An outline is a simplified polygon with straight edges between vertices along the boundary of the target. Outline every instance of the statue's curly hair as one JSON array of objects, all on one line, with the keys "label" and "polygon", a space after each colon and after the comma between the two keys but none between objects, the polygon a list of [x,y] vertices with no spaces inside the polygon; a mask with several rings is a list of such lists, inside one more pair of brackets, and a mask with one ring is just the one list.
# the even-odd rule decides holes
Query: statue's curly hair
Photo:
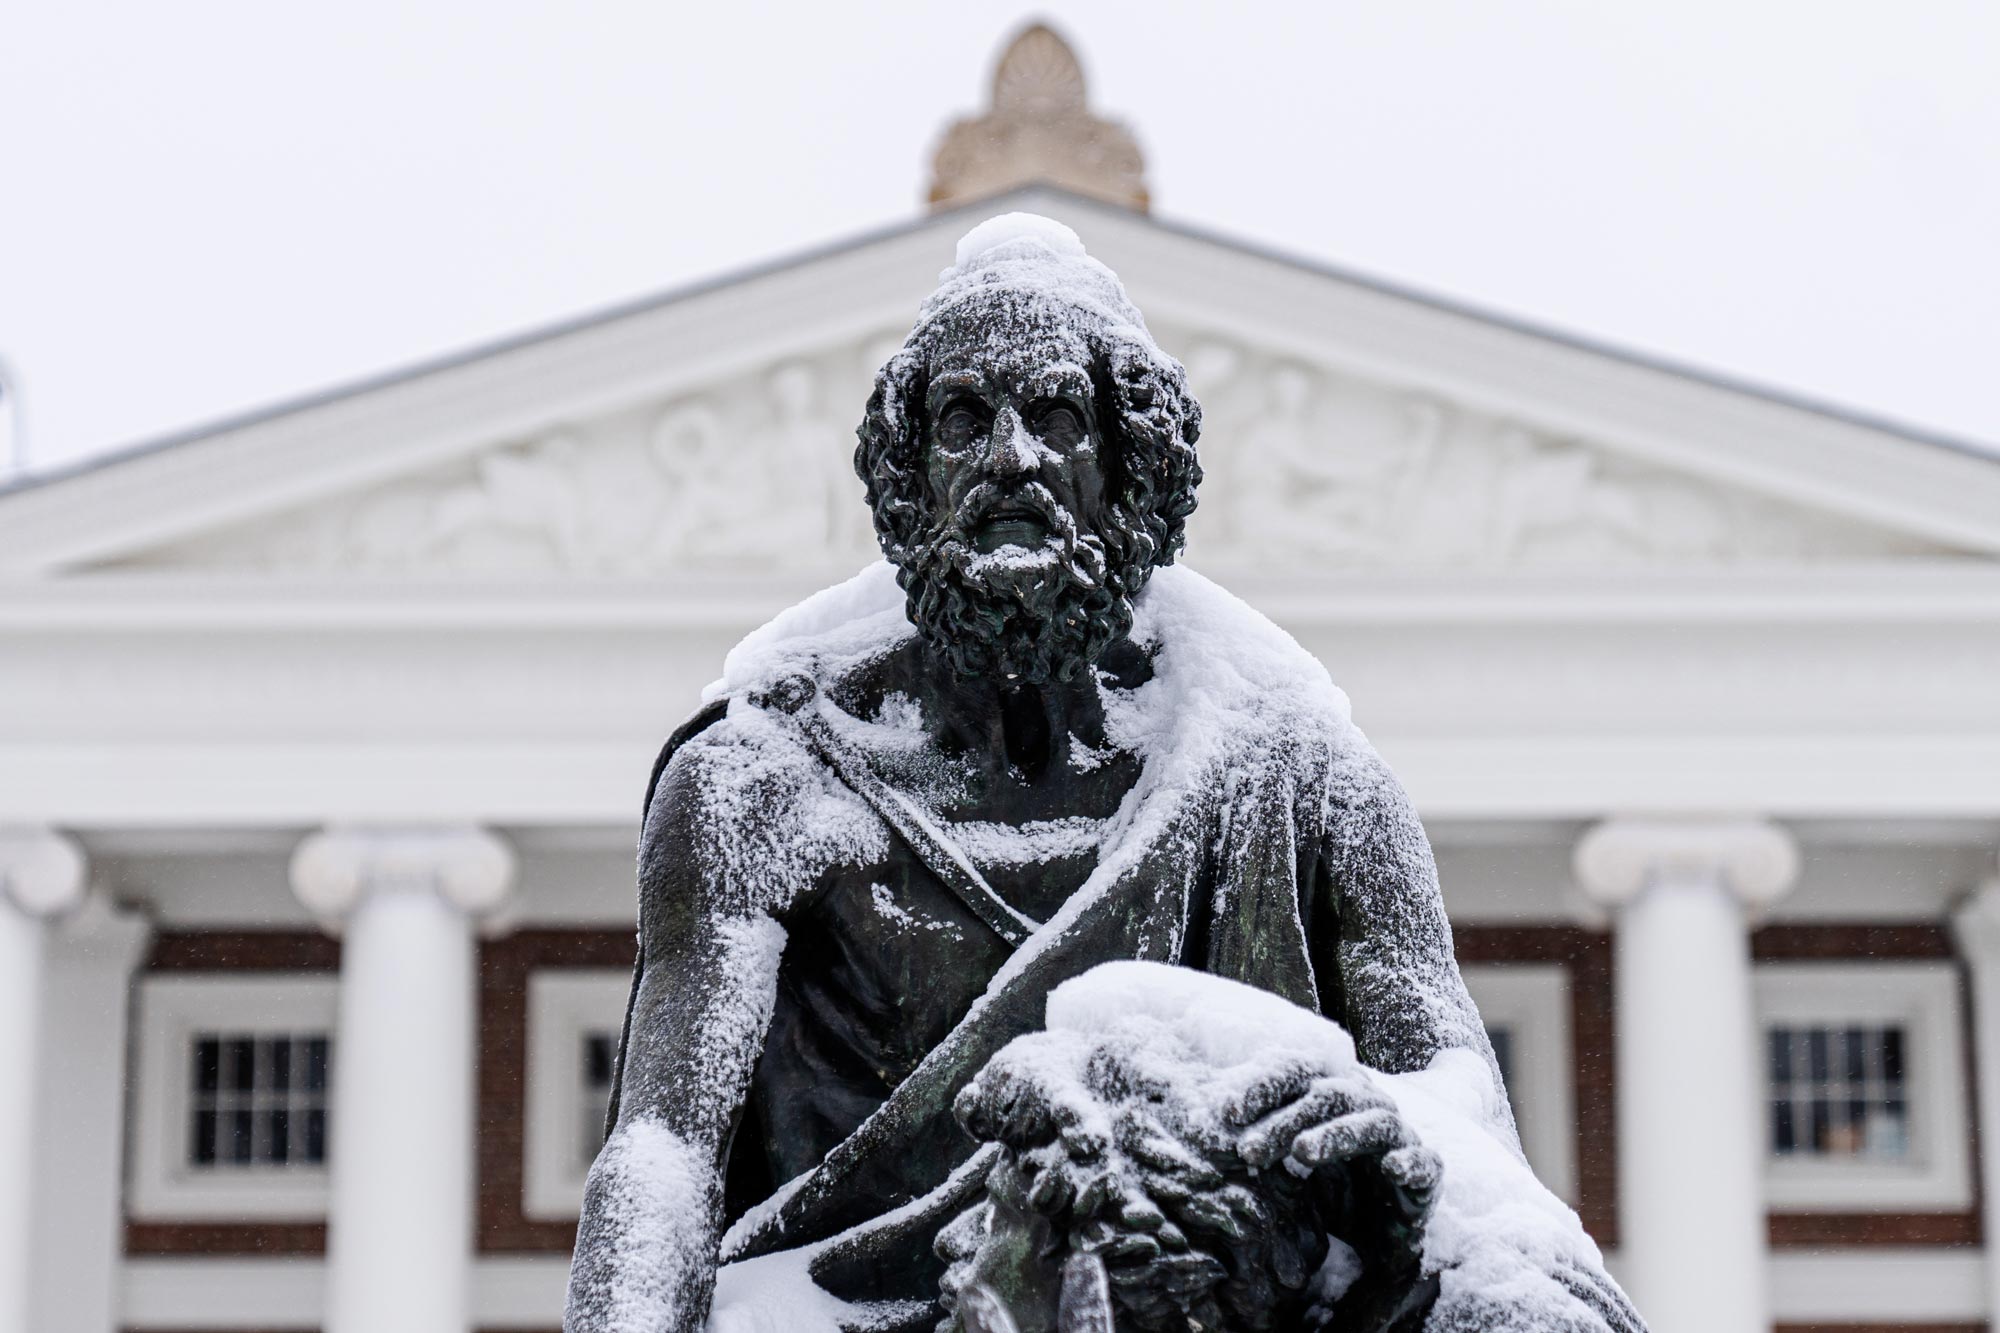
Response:
[{"label": "statue's curly hair", "polygon": [[[1184,546],[1186,520],[1194,510],[1202,473],[1196,450],[1203,414],[1187,386],[1184,368],[1135,328],[1112,320],[1088,321],[1093,396],[1109,442],[1113,496],[1107,541],[1109,591],[1123,598],[1137,593],[1154,568],[1172,563]],[[881,549],[899,568],[922,541],[927,523],[923,494],[929,366],[947,318],[923,321],[878,373],[857,434],[855,468],[865,487]]]}]

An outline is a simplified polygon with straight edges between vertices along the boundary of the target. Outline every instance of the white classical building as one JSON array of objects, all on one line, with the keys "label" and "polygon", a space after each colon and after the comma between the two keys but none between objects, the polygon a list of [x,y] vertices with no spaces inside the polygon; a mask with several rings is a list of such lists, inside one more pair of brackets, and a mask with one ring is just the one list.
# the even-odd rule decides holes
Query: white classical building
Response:
[{"label": "white classical building", "polygon": [[[2000,460],[1153,220],[1119,150],[1042,171],[1100,199],[1033,185],[842,245],[0,492],[0,1331],[553,1330],[633,946],[632,850],[648,764],[738,636],[873,556],[850,446],[869,383],[970,223],[1008,208],[1059,216],[1119,272],[1205,403],[1205,484],[1188,560],[1274,617],[1328,664],[1430,827],[1467,977],[1502,1048],[1531,1159],[1582,1215],[1658,1331],[1987,1327],[2000,1296],[2000,1247],[1982,1201],[1997,1199],[2000,1031]],[[1106,143],[1060,60],[1034,38],[992,113],[1071,126],[1022,159]],[[973,140],[935,193],[944,201],[1007,184]]]}]

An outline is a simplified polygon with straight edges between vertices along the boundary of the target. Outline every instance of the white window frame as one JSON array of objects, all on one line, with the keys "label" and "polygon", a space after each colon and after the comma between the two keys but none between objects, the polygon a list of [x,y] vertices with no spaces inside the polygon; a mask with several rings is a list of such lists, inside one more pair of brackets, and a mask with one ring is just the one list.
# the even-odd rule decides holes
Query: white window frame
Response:
[{"label": "white window frame", "polygon": [[[1766,1199],[1772,1209],[1791,1211],[1863,1211],[1968,1208],[1975,1202],[1969,1157],[1966,1081],[1958,972],[1952,962],[1769,962],[1756,966],[1758,1128],[1764,1152]],[[1830,1027],[1901,1025],[1905,1030],[1905,1083],[1909,1114],[1910,1160],[1896,1163],[1776,1155],[1769,1150],[1767,1032],[1775,1024]]]},{"label": "white window frame", "polygon": [[1577,1140],[1569,968],[1559,964],[1479,964],[1462,966],[1461,973],[1486,1026],[1510,1029],[1513,1082],[1510,1089],[1525,1154],[1537,1177],[1557,1196],[1573,1206],[1577,1205]]},{"label": "white window frame", "polygon": [[570,1222],[580,1215],[587,1170],[575,1153],[583,1131],[579,1049],[586,1032],[621,1029],[633,976],[630,969],[548,968],[531,973],[528,983],[528,1017],[522,1211],[527,1219]]},{"label": "white window frame", "polygon": [[[182,975],[143,978],[138,987],[136,1038],[137,1091],[126,1205],[131,1216],[142,1219],[203,1220],[319,1221],[327,1214],[327,1174],[325,1166],[291,1165],[279,1168],[196,1169],[187,1163],[188,1120],[191,1104],[189,1045],[200,1032],[256,1035],[318,1031],[335,1034],[339,980],[330,974]],[[338,1070],[329,1070],[329,1095]]]}]

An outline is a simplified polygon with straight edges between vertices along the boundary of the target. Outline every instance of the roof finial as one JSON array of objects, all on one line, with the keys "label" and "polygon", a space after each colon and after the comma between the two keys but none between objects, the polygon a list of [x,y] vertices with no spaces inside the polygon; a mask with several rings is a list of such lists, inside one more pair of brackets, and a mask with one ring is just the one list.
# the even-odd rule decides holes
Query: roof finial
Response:
[{"label": "roof finial", "polygon": [[1047,183],[1145,212],[1149,205],[1142,154],[1132,134],[1120,124],[1095,117],[1088,106],[1084,73],[1071,46],[1046,24],[1035,22],[1018,34],[1002,54],[993,78],[992,106],[985,115],[954,122],[937,151],[929,197],[933,209],[1000,193],[1026,184]]}]

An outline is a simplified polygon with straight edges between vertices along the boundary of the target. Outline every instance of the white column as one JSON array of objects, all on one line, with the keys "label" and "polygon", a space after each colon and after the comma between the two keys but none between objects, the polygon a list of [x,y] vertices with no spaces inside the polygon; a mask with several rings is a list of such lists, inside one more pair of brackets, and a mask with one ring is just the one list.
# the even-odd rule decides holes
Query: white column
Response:
[{"label": "white column", "polygon": [[29,1328],[34,1224],[32,1199],[42,1056],[41,1027],[49,918],[78,904],[84,889],[84,858],[75,843],[49,830],[0,830],[0,1329]]},{"label": "white column", "polygon": [[2000,1236],[2000,1136],[2000,1091],[2000,878],[1994,878],[1979,886],[1953,914],[1954,932],[1968,968],[1971,983],[1973,1060],[1976,1085],[1984,1234],[1989,1238],[1985,1250],[1990,1325],[2000,1329],[2000,1244],[1994,1239]]},{"label": "white column", "polygon": [[1615,913],[1615,992],[1621,1273],[1633,1301],[1656,1333],[1766,1333],[1769,1326],[1766,1213],[1762,1187],[1762,1105],[1748,935],[1750,913],[1774,903],[1795,880],[1799,858],[1793,840],[1776,826],[1754,821],[1692,822],[1616,820],[1592,828],[1575,849],[1576,878],[1591,900]]},{"label": "white column", "polygon": [[511,886],[515,862],[507,846],[489,833],[468,829],[444,831],[333,831],[306,838],[292,860],[293,889],[317,917],[343,928],[342,985],[333,1059],[326,1329],[327,1333],[460,1333],[469,1328],[474,1146],[474,917],[500,905]]},{"label": "white column", "polygon": [[26,1327],[37,1333],[114,1333],[119,1327],[120,1268],[123,1261],[123,1166],[131,980],[151,938],[151,924],[142,914],[114,908],[101,894],[92,894],[50,932],[46,972],[43,1064],[38,1123],[62,1130],[38,1136],[32,1317]]}]

